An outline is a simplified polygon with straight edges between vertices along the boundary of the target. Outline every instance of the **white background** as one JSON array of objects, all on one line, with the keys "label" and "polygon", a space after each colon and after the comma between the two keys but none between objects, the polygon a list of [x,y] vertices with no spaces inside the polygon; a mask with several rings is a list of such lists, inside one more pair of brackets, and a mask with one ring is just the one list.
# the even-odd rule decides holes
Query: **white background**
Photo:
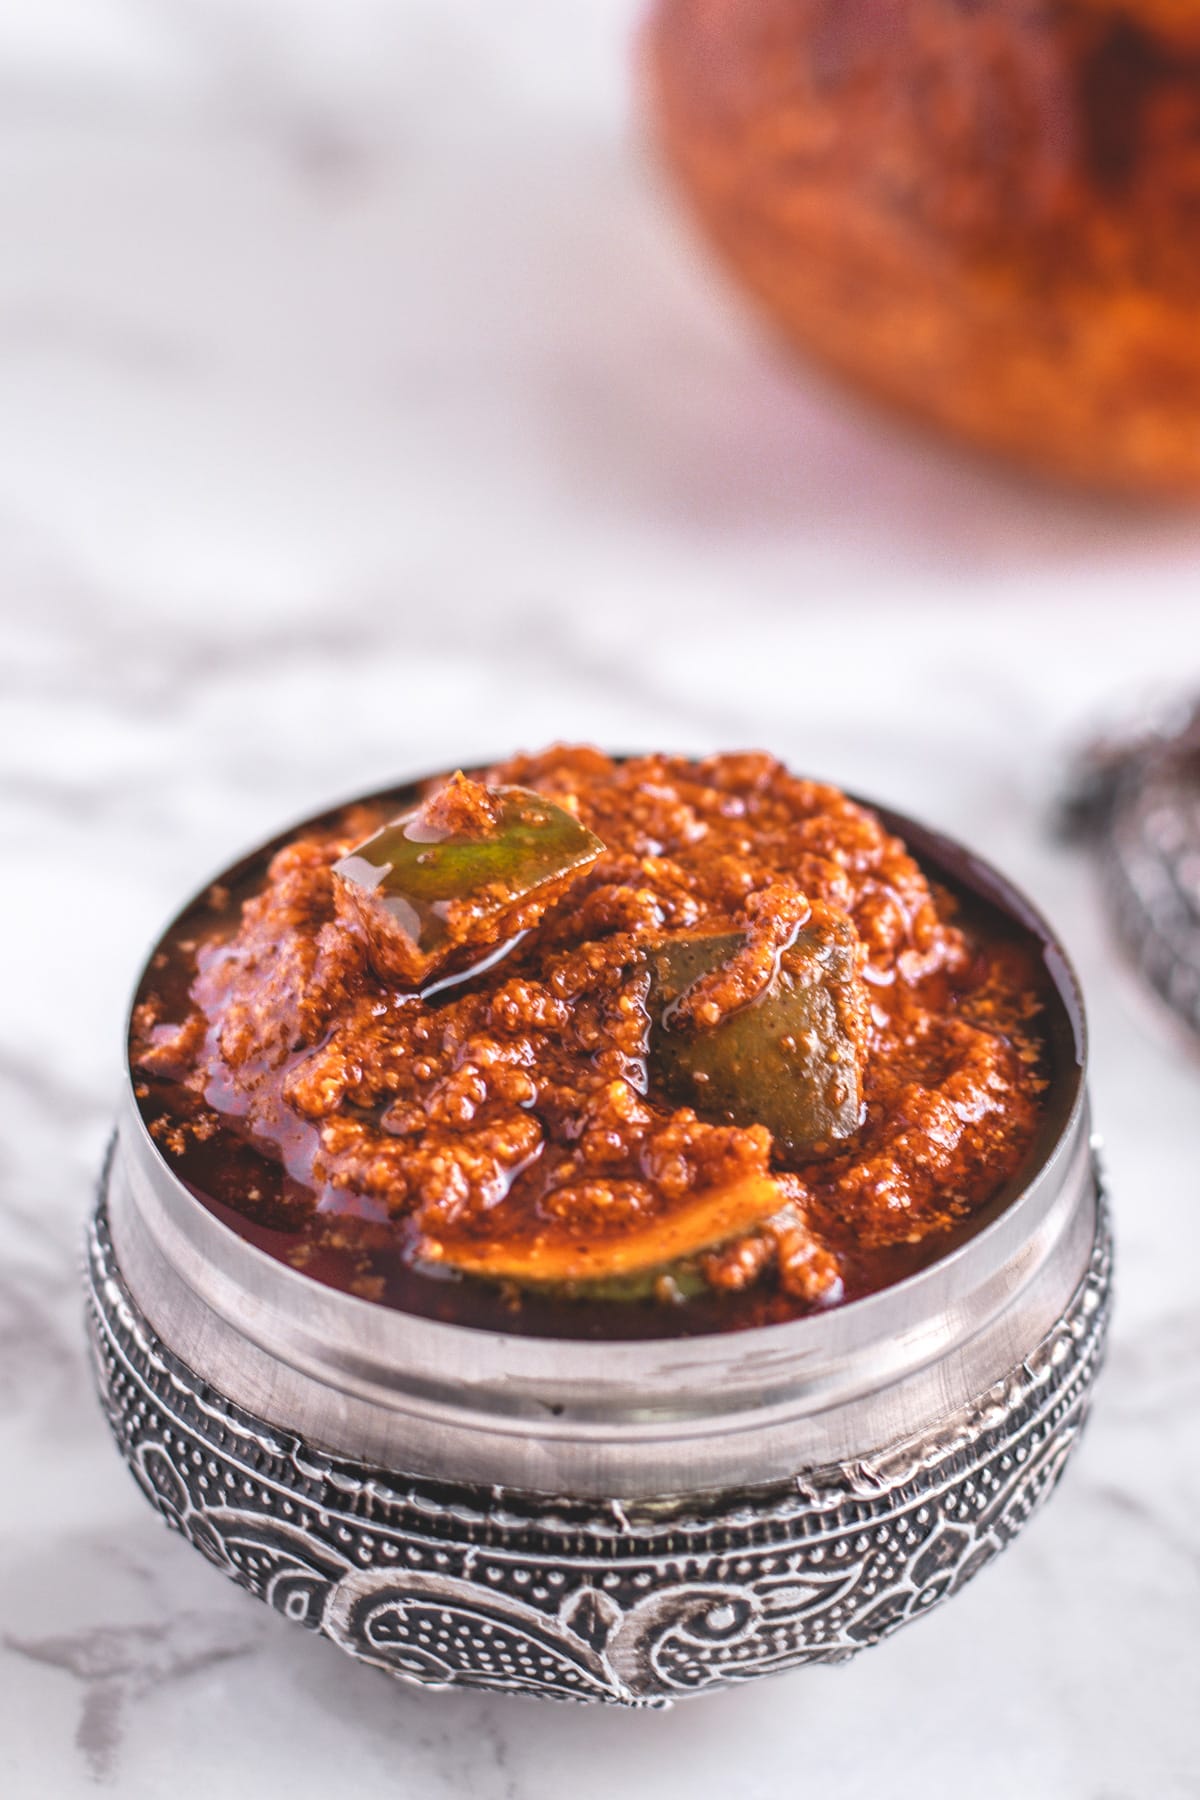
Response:
[{"label": "white background", "polygon": [[[1200,521],[1053,496],[911,435],[804,374],[747,315],[688,234],[643,142],[631,85],[631,0],[6,0],[0,11],[0,1680],[0,1791],[16,1800],[111,1791],[133,1797],[380,1792],[413,1800],[826,1795],[1116,1800],[1200,1795],[1200,1204],[1200,1071],[1160,1036],[1120,977],[1086,863],[1052,843],[1046,822],[1065,749],[1109,706],[1200,673]],[[230,1587],[157,1524],[110,1448],[86,1382],[75,1247],[117,1086],[121,1008],[145,943],[178,900],[235,850],[324,799],[410,771],[557,737],[703,748],[756,743],[966,837],[1023,883],[1056,919],[1084,974],[1094,1029],[1094,1092],[1119,1210],[1120,1297],[1115,1343],[1089,1436],[1056,1501],[1009,1555],[951,1606],[844,1669],[812,1670],[658,1717],[564,1711],[481,1697],[421,1697],[359,1669]]]}]

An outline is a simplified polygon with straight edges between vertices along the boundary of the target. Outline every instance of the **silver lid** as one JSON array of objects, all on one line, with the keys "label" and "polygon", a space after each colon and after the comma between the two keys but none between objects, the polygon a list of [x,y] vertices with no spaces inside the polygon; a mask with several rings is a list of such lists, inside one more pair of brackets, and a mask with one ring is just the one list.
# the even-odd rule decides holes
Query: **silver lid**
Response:
[{"label": "silver lid", "polygon": [[1067,796],[1064,819],[1072,834],[1092,837],[1098,848],[1106,891],[1125,950],[1146,983],[1193,1033],[1200,1034],[1200,700],[1193,700],[1134,723],[1123,733],[1096,740],[1078,760]]}]

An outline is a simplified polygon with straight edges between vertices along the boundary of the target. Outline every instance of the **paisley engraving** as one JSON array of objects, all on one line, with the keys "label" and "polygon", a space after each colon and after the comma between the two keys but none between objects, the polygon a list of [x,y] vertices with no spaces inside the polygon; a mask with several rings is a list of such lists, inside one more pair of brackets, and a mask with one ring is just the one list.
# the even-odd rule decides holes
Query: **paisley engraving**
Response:
[{"label": "paisley engraving", "polygon": [[478,1688],[627,1706],[650,1706],[808,1663],[844,1660],[952,1595],[1011,1541],[1054,1486],[1080,1433],[1106,1336],[1111,1267],[1106,1208],[1101,1200],[1092,1262],[1063,1320],[1005,1380],[923,1439],[886,1447],[867,1464],[800,1471],[794,1481],[637,1507],[417,1479],[338,1461],[222,1400],[158,1339],[132,1299],[115,1263],[103,1193],[90,1226],[87,1261],[90,1335],[101,1400],[116,1441],[140,1485],[164,1519],[227,1575],[299,1624],[323,1633],[351,1656],[421,1686]]}]

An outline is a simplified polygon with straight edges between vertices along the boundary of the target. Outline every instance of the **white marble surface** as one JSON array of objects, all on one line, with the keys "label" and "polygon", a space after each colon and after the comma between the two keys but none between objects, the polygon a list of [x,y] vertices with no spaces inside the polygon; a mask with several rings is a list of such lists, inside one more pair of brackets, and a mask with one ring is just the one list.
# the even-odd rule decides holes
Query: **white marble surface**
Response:
[{"label": "white marble surface", "polygon": [[[626,97],[632,0],[5,0],[0,18],[0,1414],[0,1790],[9,1800],[222,1795],[384,1792],[419,1800],[824,1795],[1119,1800],[1200,1795],[1200,1206],[1200,1071],[1158,1034],[1119,979],[1086,865],[1048,841],[1044,818],[1061,748],[1115,695],[1200,674],[1200,521],[1126,514],[1042,494],[907,436],[804,378],[761,337],[680,227],[639,145]],[[1012,1553],[951,1606],[847,1668],[811,1671],[657,1716],[592,1714],[477,1697],[420,1697],[359,1669],[227,1585],[155,1521],[107,1443],[82,1360],[75,1246],[117,1087],[121,1009],[142,948],[171,905],[232,851],[316,801],[401,772],[558,736],[703,747],[759,743],[965,835],[1021,880],[1062,926],[1091,996],[1098,1117],[1107,1138],[1121,1241],[1116,1339],[1088,1439],[1058,1498]]]}]

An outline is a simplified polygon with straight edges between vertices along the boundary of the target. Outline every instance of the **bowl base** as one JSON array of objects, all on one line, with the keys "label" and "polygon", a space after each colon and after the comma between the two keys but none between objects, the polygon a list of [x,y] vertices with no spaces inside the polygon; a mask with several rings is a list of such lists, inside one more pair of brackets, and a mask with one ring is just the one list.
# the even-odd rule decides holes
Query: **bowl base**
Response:
[{"label": "bowl base", "polygon": [[850,1464],[798,1472],[791,1482],[643,1502],[582,1500],[404,1476],[339,1458],[244,1411],[185,1366],[152,1329],[121,1276],[107,1222],[107,1170],[87,1237],[88,1325],[101,1400],[115,1439],[140,1486],[163,1517],[233,1580],[355,1657],[419,1686],[481,1688],[578,1701],[652,1707],[806,1663],[843,1661],[956,1592],[1010,1542],[1055,1485],[1079,1436],[1105,1343],[1111,1287],[1111,1242],[1100,1180],[1091,1264],[1059,1323],[1008,1376],[931,1432]]}]

